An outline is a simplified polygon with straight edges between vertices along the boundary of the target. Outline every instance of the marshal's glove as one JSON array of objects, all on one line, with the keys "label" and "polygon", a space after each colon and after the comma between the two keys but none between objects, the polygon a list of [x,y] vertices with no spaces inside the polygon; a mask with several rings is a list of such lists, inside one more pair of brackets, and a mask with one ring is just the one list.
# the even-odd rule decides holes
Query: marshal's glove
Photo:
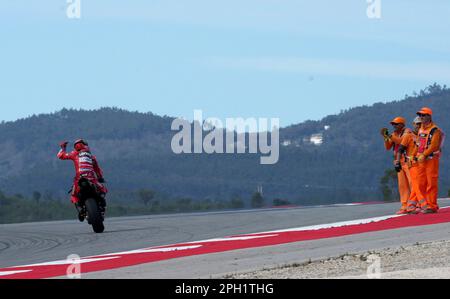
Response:
[{"label": "marshal's glove", "polygon": [[417,157],[417,161],[420,163],[424,162],[426,157],[424,156],[426,155],[421,154]]},{"label": "marshal's glove", "polygon": [[388,138],[389,136],[389,132],[387,128],[382,128],[381,130],[380,128],[380,133],[384,138]]},{"label": "marshal's glove", "polygon": [[394,164],[394,169],[395,167],[396,172],[400,172],[402,169],[401,165],[399,161],[396,161],[395,166]]}]

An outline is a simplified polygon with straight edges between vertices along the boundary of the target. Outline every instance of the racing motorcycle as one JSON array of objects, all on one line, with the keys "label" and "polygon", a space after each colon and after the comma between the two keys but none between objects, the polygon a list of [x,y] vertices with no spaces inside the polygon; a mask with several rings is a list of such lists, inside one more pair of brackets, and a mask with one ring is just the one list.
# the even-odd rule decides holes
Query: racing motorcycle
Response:
[{"label": "racing motorcycle", "polygon": [[95,185],[90,181],[86,178],[81,177],[78,183],[79,187],[79,191],[78,195],[79,201],[76,205],[78,212],[78,217],[81,223],[86,219],[89,225],[92,225],[93,231],[96,233],[102,233],[105,228],[103,224],[106,204],[104,199],[105,194],[101,193]]}]

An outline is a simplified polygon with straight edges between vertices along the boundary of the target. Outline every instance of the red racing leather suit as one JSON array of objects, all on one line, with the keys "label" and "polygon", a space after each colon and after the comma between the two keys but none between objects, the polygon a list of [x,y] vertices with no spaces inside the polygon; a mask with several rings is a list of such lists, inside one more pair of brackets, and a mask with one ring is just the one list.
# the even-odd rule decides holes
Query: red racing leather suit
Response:
[{"label": "red racing leather suit", "polygon": [[98,164],[97,160],[95,156],[90,153],[89,147],[85,146],[79,151],[75,150],[69,153],[67,153],[65,148],[63,148],[58,152],[57,157],[62,160],[72,160],[74,163],[76,173],[75,177],[71,195],[71,199],[72,203],[77,203],[79,200],[78,196],[79,190],[78,182],[81,177],[87,178],[91,182],[98,187],[99,192],[106,194],[107,192],[106,187],[99,182],[98,179],[103,178],[103,173],[101,169]]}]

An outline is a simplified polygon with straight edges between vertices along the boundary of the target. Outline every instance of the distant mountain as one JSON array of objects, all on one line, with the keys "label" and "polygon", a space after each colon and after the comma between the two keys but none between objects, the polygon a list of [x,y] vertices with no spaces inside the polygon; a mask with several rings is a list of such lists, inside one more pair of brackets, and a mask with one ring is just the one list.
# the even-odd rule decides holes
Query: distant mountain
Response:
[{"label": "distant mountain", "polygon": [[[170,130],[173,117],[162,117],[149,113],[131,112],[115,108],[104,108],[92,111],[64,109],[56,113],[37,115],[24,119],[0,124],[0,190],[9,193],[19,193],[28,195],[35,191],[60,197],[65,196],[73,175],[73,166],[68,162],[57,160],[58,143],[63,140],[74,140],[81,137],[87,139],[103,167],[111,194],[121,194],[126,201],[126,193],[143,188],[153,189],[162,194],[197,198],[228,199],[238,196],[248,199],[258,186],[262,186],[265,198],[280,198],[299,203],[322,203],[359,201],[380,199],[379,180],[385,169],[391,167],[391,153],[385,151],[379,129],[386,126],[394,116],[401,115],[411,121],[420,107],[429,105],[434,111],[434,120],[445,132],[450,132],[450,120],[446,117],[450,112],[450,89],[435,84],[412,96],[407,96],[402,100],[352,108],[335,115],[328,116],[319,121],[310,121],[280,129],[281,146],[279,163],[272,165],[259,165],[259,155],[193,154],[175,155],[171,150],[171,139],[176,132]],[[441,165],[441,193],[446,194],[450,184],[450,153],[444,149]]]}]

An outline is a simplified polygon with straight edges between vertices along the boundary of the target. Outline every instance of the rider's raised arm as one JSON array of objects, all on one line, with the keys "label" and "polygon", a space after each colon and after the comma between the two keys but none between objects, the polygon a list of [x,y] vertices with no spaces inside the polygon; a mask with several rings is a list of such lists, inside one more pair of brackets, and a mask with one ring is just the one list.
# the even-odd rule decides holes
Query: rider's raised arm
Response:
[{"label": "rider's raised arm", "polygon": [[59,159],[64,160],[73,160],[73,153],[67,153],[65,149],[62,149],[58,152],[57,156]]},{"label": "rider's raised arm", "polygon": [[64,142],[60,144],[61,148],[62,149],[58,152],[57,157],[62,160],[73,160],[73,153],[67,153],[66,150],[67,142]]}]

